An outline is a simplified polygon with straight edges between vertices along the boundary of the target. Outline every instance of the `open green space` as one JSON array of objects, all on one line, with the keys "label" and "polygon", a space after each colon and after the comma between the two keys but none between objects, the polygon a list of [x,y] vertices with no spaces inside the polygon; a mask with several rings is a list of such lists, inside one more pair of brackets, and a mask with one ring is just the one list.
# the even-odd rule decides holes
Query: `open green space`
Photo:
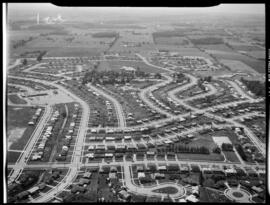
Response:
[{"label": "open green space", "polygon": [[190,159],[190,161],[194,160],[211,161],[223,161],[224,159],[224,157],[222,155],[213,153],[209,154],[192,154],[180,153],[182,154],[177,154],[177,158],[180,160],[185,160],[189,161]]},{"label": "open green space", "polygon": [[10,95],[8,95],[9,100],[13,103],[16,104],[26,104],[27,102],[21,98],[16,94],[12,95],[14,94]]},{"label": "open green space", "polygon": [[179,191],[175,188],[173,187],[169,187],[169,186],[164,188],[158,189],[153,190],[153,192],[161,193],[170,194],[175,194]]},{"label": "open green space", "polygon": [[120,61],[102,61],[99,66],[98,69],[100,71],[110,71],[108,70],[117,71],[121,71],[121,69],[123,66],[127,67],[131,67],[136,69],[140,71],[143,71],[147,73],[156,73],[165,72],[167,71],[151,66],[150,66],[141,61],[135,61],[137,62],[131,61],[122,61],[118,60]]},{"label": "open green space", "polygon": [[[32,108],[28,107],[24,108],[19,108],[8,106],[7,113],[7,137],[9,144],[9,149],[19,150],[23,150],[24,147],[28,141],[35,128],[35,126],[29,126],[28,123],[30,121],[36,110]],[[13,156],[17,154],[15,154],[10,155]],[[42,117],[42,112],[41,115]]]},{"label": "open green space", "polygon": [[224,151],[223,152],[227,160],[231,162],[238,162],[239,163],[240,162],[236,154],[234,153],[236,152],[232,152]]}]

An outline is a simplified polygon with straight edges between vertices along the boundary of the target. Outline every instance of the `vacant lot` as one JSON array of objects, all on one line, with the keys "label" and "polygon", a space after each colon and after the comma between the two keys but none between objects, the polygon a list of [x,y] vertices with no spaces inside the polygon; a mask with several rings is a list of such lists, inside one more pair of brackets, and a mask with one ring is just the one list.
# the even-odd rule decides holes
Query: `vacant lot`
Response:
[{"label": "vacant lot", "polygon": [[9,100],[13,103],[16,104],[26,104],[27,102],[21,98],[16,94],[12,95],[8,95]]},{"label": "vacant lot", "polygon": [[236,152],[231,152],[223,151],[224,154],[227,160],[231,162],[240,162],[236,154],[234,153]]},{"label": "vacant lot", "polygon": [[9,149],[20,150],[22,150],[27,142],[33,131],[35,127],[36,126],[28,126],[28,123],[34,114],[36,110],[37,109],[27,108],[18,108],[8,107],[7,114],[7,140],[8,138]]},{"label": "vacant lot", "polygon": [[16,163],[16,162],[18,159],[21,153],[20,152],[8,151],[7,154],[7,163]]}]

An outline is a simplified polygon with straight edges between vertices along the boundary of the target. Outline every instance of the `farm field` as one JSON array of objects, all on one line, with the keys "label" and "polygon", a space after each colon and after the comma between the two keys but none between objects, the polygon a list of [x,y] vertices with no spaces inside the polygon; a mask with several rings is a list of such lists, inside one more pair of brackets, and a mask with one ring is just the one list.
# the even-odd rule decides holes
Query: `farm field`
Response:
[{"label": "farm field", "polygon": [[216,50],[221,51],[232,52],[236,52],[227,46],[228,45],[222,44],[214,44],[200,45],[201,44],[197,45],[199,47],[206,50]]},{"label": "farm field", "polygon": [[177,52],[180,54],[178,55],[187,56],[199,56],[208,58],[213,61],[213,58],[206,53],[201,51],[198,49],[194,47],[185,47],[174,45],[156,45],[156,48],[160,50],[167,50],[173,52]]},{"label": "farm field", "polygon": [[252,73],[256,71],[244,63],[240,61],[236,60],[231,60],[221,59],[220,62],[231,69],[234,72],[245,72]]},{"label": "farm field", "polygon": [[265,51],[257,50],[253,50],[251,51],[247,51],[247,55],[248,55],[255,58],[260,60],[264,60],[266,56],[266,52]]},{"label": "farm field", "polygon": [[155,40],[156,45],[157,44],[168,45],[176,45],[187,46],[189,46],[187,47],[192,46],[192,45],[188,39],[184,37],[159,37],[155,38]]},{"label": "farm field", "polygon": [[241,61],[247,65],[248,66],[249,66],[254,70],[260,73],[265,73],[265,61],[261,60],[251,59],[250,57],[243,55],[239,53],[234,53],[222,51],[212,50],[206,50],[207,53],[211,54],[218,59],[233,60]]}]

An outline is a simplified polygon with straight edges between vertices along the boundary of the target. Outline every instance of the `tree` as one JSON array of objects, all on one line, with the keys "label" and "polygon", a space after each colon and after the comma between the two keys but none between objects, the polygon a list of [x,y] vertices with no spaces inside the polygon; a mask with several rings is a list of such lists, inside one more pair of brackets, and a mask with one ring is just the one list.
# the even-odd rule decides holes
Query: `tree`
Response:
[{"label": "tree", "polygon": [[203,184],[204,187],[214,187],[215,183],[213,179],[208,179],[204,181]]},{"label": "tree", "polygon": [[156,73],[154,76],[154,78],[159,79],[163,78],[161,77],[163,76],[159,73]]},{"label": "tree", "polygon": [[24,66],[26,66],[28,62],[27,63],[27,59],[23,59],[22,64]]},{"label": "tree", "polygon": [[42,60],[42,56],[40,55],[38,55],[36,60],[39,62]]},{"label": "tree", "polygon": [[219,153],[221,153],[221,149],[219,147],[215,147],[214,149],[213,147],[213,153],[221,154]]},{"label": "tree", "polygon": [[66,118],[67,114],[66,116],[66,112],[62,112],[62,114],[61,114],[63,118]]}]

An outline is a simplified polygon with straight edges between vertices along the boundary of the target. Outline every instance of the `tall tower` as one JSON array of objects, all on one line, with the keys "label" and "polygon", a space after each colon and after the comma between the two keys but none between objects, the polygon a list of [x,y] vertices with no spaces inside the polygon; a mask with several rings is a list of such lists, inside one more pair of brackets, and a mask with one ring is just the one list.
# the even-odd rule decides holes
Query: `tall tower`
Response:
[{"label": "tall tower", "polygon": [[37,25],[39,25],[39,13],[37,13]]}]

